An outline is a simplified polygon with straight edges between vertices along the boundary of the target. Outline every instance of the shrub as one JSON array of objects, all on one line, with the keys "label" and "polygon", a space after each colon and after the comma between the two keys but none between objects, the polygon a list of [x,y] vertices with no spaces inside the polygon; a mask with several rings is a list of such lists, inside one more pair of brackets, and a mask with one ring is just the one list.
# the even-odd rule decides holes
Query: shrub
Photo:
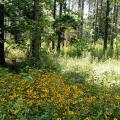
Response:
[{"label": "shrub", "polygon": [[30,68],[34,68],[43,70],[47,71],[51,70],[56,71],[60,71],[60,66],[57,61],[56,58],[56,56],[47,52],[47,50],[41,48],[40,53],[40,59],[36,61],[36,59],[32,58],[33,57],[28,58],[22,63],[20,67],[21,67],[21,70],[27,72],[28,69]]},{"label": "shrub", "polygon": [[67,53],[70,57],[75,57],[75,56],[79,57],[86,56],[86,54],[89,50],[90,48],[89,47],[90,41],[88,39],[82,38],[84,39],[79,39],[71,46],[70,47]]}]

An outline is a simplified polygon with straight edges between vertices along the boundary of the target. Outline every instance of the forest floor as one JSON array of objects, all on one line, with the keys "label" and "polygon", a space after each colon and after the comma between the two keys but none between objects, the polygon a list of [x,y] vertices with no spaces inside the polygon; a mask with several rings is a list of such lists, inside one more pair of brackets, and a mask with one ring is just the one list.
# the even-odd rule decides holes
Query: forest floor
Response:
[{"label": "forest floor", "polygon": [[[32,67],[27,66],[18,74],[9,72],[8,69],[0,68],[0,120],[120,120],[120,65],[120,61],[112,59],[109,59],[105,61],[99,61],[96,59],[92,60],[90,56],[83,58],[79,58],[61,57],[55,58],[60,65],[60,67],[55,64],[52,65],[61,68],[59,71],[55,70],[50,70],[50,68],[46,69],[39,69]],[[51,65],[52,63],[48,61],[44,63]]]}]

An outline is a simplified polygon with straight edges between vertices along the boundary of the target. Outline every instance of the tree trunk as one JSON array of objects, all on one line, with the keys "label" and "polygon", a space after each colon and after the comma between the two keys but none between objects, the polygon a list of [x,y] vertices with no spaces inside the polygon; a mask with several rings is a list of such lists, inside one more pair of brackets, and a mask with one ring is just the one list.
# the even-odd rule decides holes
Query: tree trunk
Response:
[{"label": "tree trunk", "polygon": [[91,5],[89,0],[88,3],[88,11],[89,9],[88,16],[88,21],[90,19],[90,15],[89,15],[91,11]]},{"label": "tree trunk", "polygon": [[103,11],[103,0],[101,0],[100,3],[100,9],[99,22],[99,36],[103,36],[103,31],[102,33],[103,29],[103,13],[102,15]]},{"label": "tree trunk", "polygon": [[67,7],[67,3],[65,1],[64,6],[64,13],[66,16]]},{"label": "tree trunk", "polygon": [[104,37],[104,47],[103,45],[104,52],[107,48],[108,32],[109,22],[109,14],[110,8],[110,4],[109,0],[107,0],[106,5],[106,13],[105,20],[105,24]]},{"label": "tree trunk", "polygon": [[79,33],[79,37],[82,38],[83,36],[83,27],[84,17],[83,19],[84,13],[84,0],[79,0],[78,7],[80,11],[80,24]]},{"label": "tree trunk", "polygon": [[[55,20],[56,16],[56,0],[54,0],[54,6],[53,17]],[[52,43],[52,49],[55,49],[55,42],[53,38]]]},{"label": "tree trunk", "polygon": [[71,0],[68,0],[68,8],[70,11],[71,7]]},{"label": "tree trunk", "polygon": [[40,17],[40,9],[39,4],[39,0],[34,0],[34,15],[35,27],[33,33],[32,46],[31,45],[32,49],[32,57],[36,59],[40,58],[39,57],[39,52],[41,44],[41,35],[40,26],[39,21],[40,23],[39,19],[40,21],[39,15]]},{"label": "tree trunk", "polygon": [[117,1],[116,0],[112,1],[114,2],[114,6],[113,17],[113,24],[112,22],[113,26],[111,34],[111,39],[110,44],[111,42],[110,46],[111,44],[111,49],[113,49],[114,38],[116,37],[116,33],[117,25],[118,14],[117,5]]},{"label": "tree trunk", "polygon": [[94,43],[95,44],[98,38],[98,0],[96,0],[96,7],[95,20],[95,30]]},{"label": "tree trunk", "polygon": [[5,59],[4,46],[4,5],[2,4],[0,4],[0,65],[4,65],[5,63]]},{"label": "tree trunk", "polygon": [[[64,45],[65,39],[65,29],[62,34],[62,45],[64,48],[65,43]],[[67,6],[65,5],[67,5],[65,1],[63,8],[64,12],[64,15],[66,15]]]},{"label": "tree trunk", "polygon": [[83,27],[84,17],[83,19],[84,13],[84,1],[86,0],[82,0],[82,5],[81,18],[81,31],[80,29],[81,33],[81,39],[83,36]]},{"label": "tree trunk", "polygon": [[[57,48],[57,52],[60,53],[60,46],[62,39],[61,41],[62,37],[62,31],[61,33],[62,29],[61,31],[61,26],[59,26],[60,28],[59,27],[58,37],[58,41]],[[60,8],[59,15],[60,19],[62,15],[62,8],[63,4],[61,3],[60,2]]]}]

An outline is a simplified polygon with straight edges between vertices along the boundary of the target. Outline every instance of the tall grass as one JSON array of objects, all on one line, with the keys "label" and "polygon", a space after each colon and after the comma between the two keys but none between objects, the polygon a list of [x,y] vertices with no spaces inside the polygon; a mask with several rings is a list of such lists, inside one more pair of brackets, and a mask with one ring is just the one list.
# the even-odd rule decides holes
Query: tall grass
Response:
[{"label": "tall grass", "polygon": [[82,58],[69,58],[71,57],[62,58],[62,57],[58,60],[62,68],[62,72],[65,73],[69,73],[68,75],[69,77],[70,73],[78,77],[74,77],[80,80],[81,82],[81,77],[83,81],[89,81],[89,80],[95,83],[99,84],[103,83],[102,84],[109,86],[111,84],[119,84],[120,82],[120,61],[118,60],[112,59],[108,59],[105,61],[99,61],[95,59],[91,61],[91,59],[92,59],[90,55],[86,56],[88,57]]}]

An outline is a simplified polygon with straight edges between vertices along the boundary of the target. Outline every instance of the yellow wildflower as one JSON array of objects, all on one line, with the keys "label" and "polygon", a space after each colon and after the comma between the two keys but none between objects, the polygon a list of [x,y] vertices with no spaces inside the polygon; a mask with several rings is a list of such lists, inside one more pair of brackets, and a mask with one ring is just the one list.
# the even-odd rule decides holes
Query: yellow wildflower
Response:
[{"label": "yellow wildflower", "polygon": [[6,98],[1,98],[0,100],[3,102],[7,101],[4,99]]},{"label": "yellow wildflower", "polygon": [[74,115],[74,112],[72,111],[68,111],[69,116],[70,115]]},{"label": "yellow wildflower", "polygon": [[94,96],[90,96],[92,97],[89,97],[87,101],[89,102],[87,103],[93,103],[95,101],[96,97]]},{"label": "yellow wildflower", "polygon": [[83,102],[83,98],[82,97],[79,101],[81,104]]},{"label": "yellow wildflower", "polygon": [[15,93],[14,94],[9,96],[12,101],[14,99],[19,96]]},{"label": "yellow wildflower", "polygon": [[66,86],[65,92],[66,90],[66,95],[69,96],[70,94],[70,87],[68,86]]},{"label": "yellow wildflower", "polygon": [[84,119],[85,120],[91,120],[93,119],[89,116]]},{"label": "yellow wildflower", "polygon": [[116,100],[120,100],[120,96],[116,96],[115,98]]},{"label": "yellow wildflower", "polygon": [[30,95],[37,95],[35,94],[37,93],[32,90],[27,90],[27,93]]},{"label": "yellow wildflower", "polygon": [[57,120],[63,120],[61,118],[57,118]]},{"label": "yellow wildflower", "polygon": [[118,120],[115,116],[114,119],[114,120]]},{"label": "yellow wildflower", "polygon": [[90,109],[89,108],[87,105],[83,105],[83,109],[86,110]]}]

